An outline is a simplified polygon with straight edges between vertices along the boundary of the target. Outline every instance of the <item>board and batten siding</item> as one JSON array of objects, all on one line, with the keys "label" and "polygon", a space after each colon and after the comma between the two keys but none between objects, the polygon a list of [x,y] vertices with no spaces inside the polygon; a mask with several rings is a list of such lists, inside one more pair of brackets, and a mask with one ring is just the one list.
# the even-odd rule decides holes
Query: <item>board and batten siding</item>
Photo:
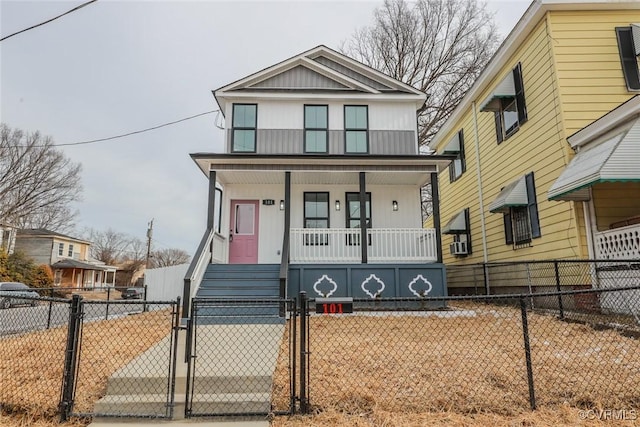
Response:
[{"label": "board and batten siding", "polygon": [[626,101],[636,94],[627,90],[622,70],[615,32],[615,27],[628,26],[632,23],[640,22],[640,10],[617,10],[601,11],[554,11],[549,14],[553,49],[557,70],[557,76],[567,137],[576,132]]},{"label": "board and batten siding", "polygon": [[[497,144],[493,112],[477,112],[480,153],[488,256],[488,261],[512,261],[538,259],[571,258],[586,256],[586,243],[576,218],[576,210],[573,202],[549,202],[545,194],[570,160],[563,122],[552,51],[553,40],[548,31],[548,14],[539,22],[519,48],[476,100],[477,106],[490,94],[495,86],[521,61],[528,117],[528,121],[512,136]],[[449,254],[450,236],[443,237],[443,253],[445,263],[456,264],[483,262],[481,224],[475,151],[476,137],[473,120],[473,112],[470,106],[460,122],[441,143],[441,148],[460,128],[464,128],[465,152],[467,171],[457,180],[449,184],[448,169],[440,174],[442,226],[457,212],[469,206],[472,236],[473,254],[462,259]],[[514,250],[512,245],[506,245],[502,213],[489,213],[488,206],[498,195],[503,187],[530,172],[534,172],[538,207],[542,237],[533,240],[531,246]]]},{"label": "board and batten siding", "polygon": [[[329,147],[329,154],[344,155],[344,105],[368,105],[369,133],[369,153],[375,155],[409,155],[418,154],[416,126],[417,128],[415,105],[404,103],[373,102],[368,104],[344,102],[326,102],[310,99],[308,102],[278,101],[258,101],[258,111],[256,153],[261,154],[304,154],[304,105],[328,105]],[[230,105],[227,111],[226,152],[232,152],[232,108]]]}]

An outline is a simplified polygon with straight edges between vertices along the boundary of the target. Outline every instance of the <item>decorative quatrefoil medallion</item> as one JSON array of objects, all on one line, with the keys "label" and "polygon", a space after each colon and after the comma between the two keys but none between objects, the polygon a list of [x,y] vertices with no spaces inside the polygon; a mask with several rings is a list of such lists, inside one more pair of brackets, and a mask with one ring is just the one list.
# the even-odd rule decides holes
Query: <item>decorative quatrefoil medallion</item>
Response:
[{"label": "decorative quatrefoil medallion", "polygon": [[430,293],[432,289],[432,284],[425,278],[420,274],[409,283],[408,287],[411,292],[415,295],[420,298],[426,297]]},{"label": "decorative quatrefoil medallion", "polygon": [[[327,298],[334,294],[338,287],[337,283],[331,278],[325,274],[315,282],[313,286],[314,291],[321,297]],[[328,284],[331,289],[324,293],[319,289],[319,285],[322,285],[322,289],[328,287],[324,284]]]}]

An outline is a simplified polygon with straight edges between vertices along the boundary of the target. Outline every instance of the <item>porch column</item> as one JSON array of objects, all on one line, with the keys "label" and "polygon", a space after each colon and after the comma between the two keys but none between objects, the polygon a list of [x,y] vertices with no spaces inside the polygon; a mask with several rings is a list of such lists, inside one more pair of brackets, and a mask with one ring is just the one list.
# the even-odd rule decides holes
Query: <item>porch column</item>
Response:
[{"label": "porch column", "polygon": [[[360,213],[360,220],[361,236],[360,240],[361,244],[361,264],[368,264],[368,245],[367,234],[366,211],[366,185],[365,172],[359,172],[359,191]],[[349,209],[348,205],[346,209]]]},{"label": "porch column", "polygon": [[434,221],[434,225],[436,232],[436,243],[437,263],[443,263],[442,245],[441,228],[441,224],[439,206],[439,193],[438,178],[438,174],[434,172],[435,173],[431,173],[431,183],[432,201],[432,205]]},{"label": "porch column", "polygon": [[209,171],[209,182],[208,201],[207,230],[210,230],[214,228],[214,214],[215,210],[216,188],[216,171]]}]

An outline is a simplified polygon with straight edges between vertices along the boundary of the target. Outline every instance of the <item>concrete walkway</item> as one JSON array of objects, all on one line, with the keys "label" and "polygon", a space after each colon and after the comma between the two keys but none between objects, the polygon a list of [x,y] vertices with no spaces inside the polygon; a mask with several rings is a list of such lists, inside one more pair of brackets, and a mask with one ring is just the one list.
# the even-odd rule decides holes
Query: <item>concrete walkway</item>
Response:
[{"label": "concrete walkway", "polygon": [[[217,413],[270,412],[272,382],[284,329],[283,324],[242,324],[238,325],[212,325],[198,326],[195,343],[197,355],[194,365],[192,412],[202,414]],[[135,415],[163,414],[166,403],[167,373],[169,361],[170,336],[167,337],[112,375],[108,382],[106,395],[95,404],[94,413]],[[186,332],[180,330],[177,359],[174,416],[173,420],[118,418],[95,418],[90,427],[125,427],[149,424],[175,427],[192,426],[268,427],[270,422],[264,420],[253,421],[240,418],[236,421],[229,417],[221,421],[197,417],[184,420],[187,376],[187,365],[184,361]]]}]

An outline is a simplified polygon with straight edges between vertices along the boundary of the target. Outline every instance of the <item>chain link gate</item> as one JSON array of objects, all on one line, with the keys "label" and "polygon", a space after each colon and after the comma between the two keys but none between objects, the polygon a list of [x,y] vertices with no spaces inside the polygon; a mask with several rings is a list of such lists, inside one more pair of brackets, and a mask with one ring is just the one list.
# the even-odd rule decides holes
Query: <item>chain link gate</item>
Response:
[{"label": "chain link gate", "polygon": [[287,299],[211,299],[193,298],[187,334],[187,387],[185,411],[185,418],[204,416],[212,417],[259,416],[289,414],[294,412],[296,396],[295,365],[297,317],[295,301]]},{"label": "chain link gate", "polygon": [[[179,300],[166,302],[144,301],[86,301],[75,295],[72,301],[60,407],[63,421],[73,416],[84,417],[90,416],[117,417],[172,418],[174,410],[176,360],[179,325]],[[94,403],[88,385],[96,383],[107,376],[103,397]],[[121,357],[119,350],[123,346],[139,348],[139,355],[131,360]]]}]

